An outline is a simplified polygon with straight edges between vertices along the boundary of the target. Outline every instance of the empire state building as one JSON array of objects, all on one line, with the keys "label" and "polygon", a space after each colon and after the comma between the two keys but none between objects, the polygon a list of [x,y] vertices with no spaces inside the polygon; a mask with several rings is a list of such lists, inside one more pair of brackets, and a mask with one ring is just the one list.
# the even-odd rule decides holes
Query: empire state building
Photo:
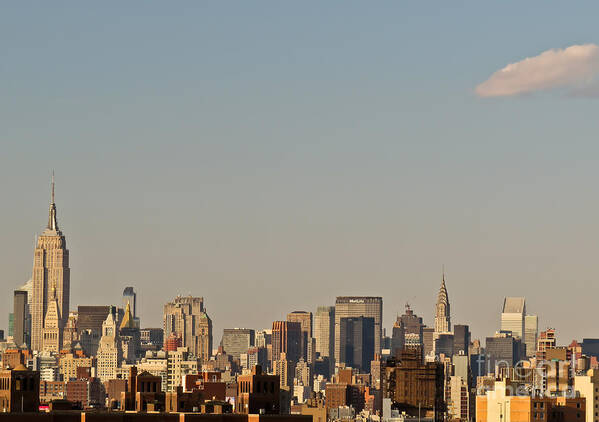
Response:
[{"label": "empire state building", "polygon": [[31,350],[38,350],[59,351],[62,347],[62,333],[69,315],[70,276],[69,259],[69,252],[66,246],[66,239],[58,227],[57,216],[54,194],[54,175],[51,186],[51,200],[47,227],[38,238],[34,254],[34,258],[32,279],[33,283],[32,302],[30,309],[31,315]]}]

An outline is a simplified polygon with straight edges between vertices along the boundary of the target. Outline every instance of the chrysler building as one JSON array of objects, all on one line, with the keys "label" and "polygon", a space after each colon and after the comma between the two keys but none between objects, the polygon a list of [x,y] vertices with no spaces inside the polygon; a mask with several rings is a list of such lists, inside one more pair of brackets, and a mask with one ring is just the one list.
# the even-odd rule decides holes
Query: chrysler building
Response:
[{"label": "chrysler building", "polygon": [[436,305],[435,317],[434,330],[435,333],[447,333],[451,331],[450,311],[450,307],[447,290],[445,282],[445,277],[443,273],[441,286],[439,290],[438,297]]}]

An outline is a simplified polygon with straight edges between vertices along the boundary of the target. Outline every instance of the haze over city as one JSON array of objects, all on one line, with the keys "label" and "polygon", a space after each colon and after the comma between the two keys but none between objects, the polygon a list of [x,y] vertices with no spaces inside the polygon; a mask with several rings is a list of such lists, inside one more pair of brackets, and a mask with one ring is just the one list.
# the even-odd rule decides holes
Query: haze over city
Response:
[{"label": "haze over city", "polygon": [[[554,327],[561,342],[599,335],[595,322],[599,204],[597,192],[599,35],[597,2],[556,3],[508,1],[494,4],[381,2],[367,7],[358,2],[328,3],[201,3],[197,2],[118,4],[118,12],[102,3],[84,5],[66,2],[5,4],[0,15],[0,83],[2,238],[0,249],[1,286],[10,293],[31,278],[34,241],[47,225],[51,170],[55,170],[58,220],[70,251],[71,305],[120,304],[124,286],[136,286],[139,315],[145,327],[162,327],[162,306],[178,294],[201,296],[214,324],[214,343],[218,344],[224,327],[267,328],[293,310],[315,310],[318,305],[334,305],[336,296],[362,295],[383,296],[383,326],[389,330],[406,303],[431,326],[444,264],[454,323],[469,324],[473,338],[486,338],[498,330],[504,296],[525,296],[528,310],[539,316],[539,330]],[[13,294],[0,296],[0,328],[5,328]]]}]

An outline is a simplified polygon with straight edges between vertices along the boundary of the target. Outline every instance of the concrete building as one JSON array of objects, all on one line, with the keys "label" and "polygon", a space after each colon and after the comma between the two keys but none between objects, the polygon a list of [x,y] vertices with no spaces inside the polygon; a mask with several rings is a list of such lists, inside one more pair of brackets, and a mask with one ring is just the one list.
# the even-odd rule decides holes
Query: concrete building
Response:
[{"label": "concrete building", "polygon": [[471,338],[471,334],[469,330],[469,326],[467,325],[456,324],[454,327],[454,344],[453,346],[454,350],[454,354],[458,354],[462,352],[467,355],[468,353]]},{"label": "concrete building", "polygon": [[142,349],[151,350],[158,350],[163,347],[164,339],[164,332],[162,328],[144,328],[140,330],[140,338]]},{"label": "concrete building", "polygon": [[287,322],[296,322],[300,323],[301,331],[301,344],[300,342],[301,353],[300,357],[304,359],[307,363],[312,363],[313,359],[312,353],[309,353],[312,351],[313,323],[313,316],[311,312],[305,311],[293,311],[287,315]]},{"label": "concrete building", "polygon": [[223,335],[221,343],[224,352],[236,359],[240,359],[241,354],[247,353],[248,349],[254,346],[255,342],[255,332],[253,329],[241,328],[225,328],[223,331]]},{"label": "concrete building", "polygon": [[524,340],[526,306],[524,297],[505,297],[501,317],[501,326],[500,330],[506,332],[511,332],[513,337],[517,337]]},{"label": "concrete building", "polygon": [[383,397],[392,399],[394,408],[411,416],[433,417],[437,420],[441,420],[445,411],[444,388],[445,377],[443,364],[436,362],[422,362],[422,351],[418,349],[409,349],[405,348],[400,354],[398,358],[391,358],[387,361],[383,376]]},{"label": "concrete building", "polygon": [[51,194],[48,222],[46,229],[38,238],[34,254],[34,259],[32,275],[33,288],[32,297],[32,302],[30,306],[31,318],[31,348],[38,351],[42,351],[45,322],[48,310],[51,309],[51,304],[55,301],[58,319],[56,330],[62,333],[69,313],[70,293],[70,281],[69,252],[66,247],[66,241],[65,237],[58,227],[57,220],[57,214],[54,196],[54,177],[52,177]]},{"label": "concrete building", "polygon": [[181,337],[183,346],[188,348],[189,353],[203,360],[208,360],[212,352],[212,322],[204,308],[203,298],[199,297],[185,297],[177,296],[174,301],[165,304],[164,309],[164,336],[167,338],[173,333]]},{"label": "concrete building", "polygon": [[319,306],[314,317],[314,335],[316,342],[315,346],[316,352],[322,357],[328,357],[333,358],[334,354],[335,336],[335,308],[331,306]]},{"label": "concrete building", "polygon": [[466,422],[471,420],[471,412],[469,388],[467,380],[459,376],[450,376],[449,389],[450,390],[448,406],[448,413],[451,421],[459,421]]},{"label": "concrete building", "polygon": [[538,316],[534,315],[526,315],[524,325],[524,342],[526,350],[526,357],[534,357],[536,352],[538,332]]},{"label": "concrete building", "polygon": [[39,403],[40,383],[39,372],[28,370],[24,365],[20,364],[13,369],[5,370],[0,370],[0,412],[38,412],[39,408]]},{"label": "concrete building", "polygon": [[370,372],[370,364],[374,357],[374,337],[375,333],[374,324],[374,318],[359,316],[361,317],[340,318],[340,326],[339,335],[340,349],[339,364],[343,364],[347,367],[355,368],[363,372]]},{"label": "concrete building", "polygon": [[281,352],[286,354],[286,359],[295,362],[297,362],[301,356],[301,338],[302,334],[301,329],[301,324],[298,322],[278,321],[274,321],[272,327],[272,361],[279,360]]},{"label": "concrete building", "polygon": [[279,376],[263,374],[261,366],[255,366],[250,375],[242,375],[238,377],[237,388],[237,399],[235,405],[236,413],[245,414],[280,414],[280,383]]},{"label": "concrete building", "polygon": [[591,369],[584,375],[574,376],[574,390],[580,393],[581,397],[585,398],[586,402],[586,422],[599,422],[599,371]]},{"label": "concrete building", "polygon": [[494,387],[485,394],[476,396],[476,422],[569,422],[584,421],[586,410],[585,399],[581,397],[555,397],[531,396],[516,394],[514,387],[509,380],[494,381]]},{"label": "concrete building", "polygon": [[382,328],[383,304],[383,297],[353,296],[341,296],[336,298],[335,311],[335,363],[340,362],[341,345],[340,340],[341,318],[349,318],[362,317],[374,319],[374,350],[375,354],[381,354]]},{"label": "concrete building", "polygon": [[78,306],[77,315],[77,332],[79,337],[79,341],[84,350],[86,355],[91,356],[96,356],[100,340],[102,336],[102,326],[111,311],[115,312],[111,306]]},{"label": "concrete building", "polygon": [[103,382],[116,378],[117,369],[122,359],[122,354],[121,345],[118,336],[117,324],[114,312],[110,311],[102,327],[102,336],[99,344],[97,356],[97,377]]},{"label": "concrete building", "polygon": [[166,391],[169,392],[175,391],[177,387],[182,386],[183,376],[189,374],[197,374],[201,368],[201,362],[198,357],[194,358],[186,347],[180,347],[175,351],[171,351],[167,353],[167,380]]},{"label": "concrete building", "polygon": [[14,343],[18,346],[22,346],[24,344],[28,346],[30,344],[29,333],[30,318],[29,317],[28,295],[27,291],[19,290],[14,291],[13,312],[13,330],[12,334]]},{"label": "concrete building", "polygon": [[497,332],[494,337],[486,337],[486,344],[487,366],[488,373],[497,373],[497,368],[502,367],[512,367],[520,361],[524,356],[524,347],[520,338],[514,337],[508,332]]}]

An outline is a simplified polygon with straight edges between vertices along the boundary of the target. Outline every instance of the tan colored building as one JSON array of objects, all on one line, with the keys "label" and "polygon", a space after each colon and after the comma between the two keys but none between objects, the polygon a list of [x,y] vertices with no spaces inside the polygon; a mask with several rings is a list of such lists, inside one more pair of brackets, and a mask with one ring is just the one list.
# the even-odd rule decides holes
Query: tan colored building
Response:
[{"label": "tan colored building", "polygon": [[180,347],[175,351],[167,352],[167,383],[165,391],[170,392],[175,391],[179,387],[183,385],[183,376],[190,374],[197,374],[201,368],[201,361],[197,358],[192,358],[187,348],[185,347]]},{"label": "tan colored building", "polygon": [[495,381],[494,390],[485,392],[487,393],[476,397],[476,422],[581,422],[585,421],[585,399],[581,397],[570,398],[562,397],[537,397],[514,395],[515,391],[509,380]]},{"label": "tan colored building", "polygon": [[97,356],[97,377],[103,382],[116,378],[117,369],[122,359],[122,353],[120,349],[120,343],[118,339],[117,324],[113,314],[113,312],[109,312],[107,319],[104,322],[102,328],[102,335],[98,349]]},{"label": "tan colored building", "polygon": [[67,353],[59,355],[59,373],[64,381],[69,381],[69,380],[77,378],[77,368],[82,367],[95,367],[96,363],[95,359],[90,357],[83,357],[76,355],[72,353]]},{"label": "tan colored building", "polygon": [[349,297],[337,297],[335,305],[335,333],[334,337],[335,341],[335,363],[340,362],[341,344],[340,340],[341,318],[363,317],[374,319],[374,354],[381,354],[382,327],[383,301],[382,297],[361,297],[353,296]]},{"label": "tan colored building", "polygon": [[[70,279],[69,252],[66,248],[66,238],[58,228],[56,207],[54,199],[54,180],[52,180],[52,189],[49,213],[48,224],[44,231],[38,238],[34,254],[34,259],[32,275],[33,285],[32,302],[30,308],[32,325],[31,330],[31,349],[41,351],[44,346],[45,323],[48,311],[52,309],[52,303],[56,302],[57,327],[47,327],[51,330],[46,332],[47,336],[58,331],[60,337],[57,348],[54,341],[46,341],[46,347],[59,349],[62,345],[62,331],[65,327],[69,312]],[[50,320],[54,319],[55,315],[50,315]]]},{"label": "tan colored building", "polygon": [[580,395],[586,399],[586,422],[599,422],[599,371],[591,369],[584,375],[574,377],[574,390],[580,393]]},{"label": "tan colored building", "polygon": [[467,381],[459,376],[451,376],[449,383],[449,394],[448,411],[451,420],[455,421],[459,420],[465,422],[470,420],[470,396]]},{"label": "tan colored building", "polygon": [[173,332],[182,339],[182,346],[187,348],[189,353],[202,360],[208,360],[212,352],[212,322],[204,308],[203,298],[189,296],[185,297],[177,296],[174,301],[165,304],[164,309],[164,338],[168,338]]}]

